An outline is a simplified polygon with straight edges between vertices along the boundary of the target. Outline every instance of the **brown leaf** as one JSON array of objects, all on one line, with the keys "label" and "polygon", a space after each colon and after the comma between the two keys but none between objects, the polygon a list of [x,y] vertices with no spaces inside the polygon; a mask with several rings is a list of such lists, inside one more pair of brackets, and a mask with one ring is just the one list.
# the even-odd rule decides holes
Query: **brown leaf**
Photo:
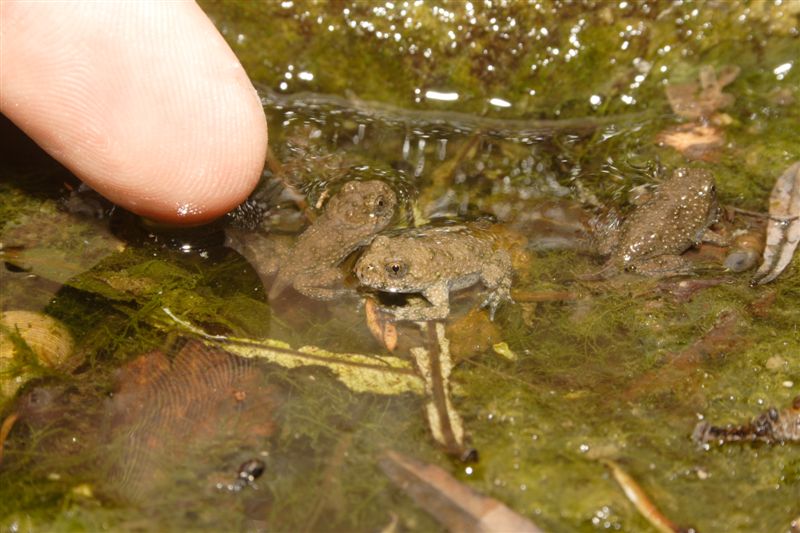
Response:
[{"label": "brown leaf", "polygon": [[763,262],[756,273],[753,281],[758,284],[765,284],[775,279],[790,263],[800,240],[800,161],[793,164],[779,177],[774,186],[770,198],[770,220],[768,224],[766,245],[764,249]]},{"label": "brown leaf", "polygon": [[367,327],[375,339],[385,347],[389,352],[393,352],[397,348],[398,338],[397,328],[394,323],[388,320],[386,316],[380,309],[375,300],[371,298],[366,298],[365,303],[365,311]]},{"label": "brown leaf", "polygon": [[722,92],[722,89],[736,79],[740,71],[739,67],[733,66],[726,66],[716,72],[713,67],[707,66],[701,69],[699,73],[699,82],[694,82],[683,84],[670,84],[665,89],[669,103],[674,113],[684,118],[695,119],[709,117],[716,111],[732,104],[734,100],[734,96]]},{"label": "brown leaf", "polygon": [[486,313],[476,309],[472,309],[466,314],[449,323],[447,327],[447,335],[451,342],[450,347],[451,353],[455,360],[459,360],[479,355],[485,352],[494,344],[502,340],[502,335],[497,325],[489,319]]},{"label": "brown leaf", "polygon": [[450,531],[465,532],[510,531],[521,533],[542,532],[539,528],[526,518],[516,513],[499,501],[481,494],[461,483],[440,467],[422,462],[403,455],[390,449],[382,457],[379,462],[382,469],[392,482],[403,490],[419,505]]},{"label": "brown leaf", "polygon": [[659,144],[672,147],[690,159],[709,161],[716,159],[717,151],[724,143],[723,135],[719,128],[710,125],[693,122],[668,128],[657,135],[656,140]]},{"label": "brown leaf", "polygon": [[263,372],[253,362],[190,340],[172,359],[160,351],[140,356],[120,370],[118,389],[110,399],[105,412],[110,441],[120,441],[119,455],[106,480],[112,493],[132,501],[145,501],[168,483],[171,469],[203,454],[223,442],[230,442],[234,434],[237,448],[259,450],[276,428],[273,414],[278,403],[277,388],[266,383]]},{"label": "brown leaf", "polygon": [[746,339],[743,333],[744,327],[740,315],[735,311],[723,311],[712,328],[694,342],[681,351],[668,356],[668,360],[663,366],[642,375],[623,393],[623,397],[628,400],[636,400],[644,394],[649,394],[674,388],[676,383],[684,382],[688,376],[692,375],[697,367],[705,360],[713,360],[735,349],[740,349],[744,346]]}]

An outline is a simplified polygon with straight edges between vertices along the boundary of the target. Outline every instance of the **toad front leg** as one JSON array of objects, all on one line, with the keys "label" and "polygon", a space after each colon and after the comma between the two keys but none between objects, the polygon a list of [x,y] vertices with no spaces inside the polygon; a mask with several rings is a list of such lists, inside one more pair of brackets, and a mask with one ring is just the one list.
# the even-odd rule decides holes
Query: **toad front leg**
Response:
[{"label": "toad front leg", "polygon": [[481,281],[490,292],[480,306],[487,307],[489,311],[490,320],[494,320],[495,313],[498,306],[504,301],[512,301],[510,290],[512,279],[511,275],[512,269],[510,258],[506,252],[500,251],[495,256],[490,264],[485,267],[481,274]]},{"label": "toad front leg", "polygon": [[344,277],[339,268],[328,268],[296,276],[293,286],[300,293],[310,298],[320,300],[332,300],[352,292],[343,286]]},{"label": "toad front leg", "polygon": [[449,301],[449,289],[447,283],[443,281],[434,285],[422,292],[425,299],[429,301],[432,305],[427,307],[417,306],[409,306],[386,310],[393,314],[393,321],[423,321],[442,320],[447,318],[450,312]]}]

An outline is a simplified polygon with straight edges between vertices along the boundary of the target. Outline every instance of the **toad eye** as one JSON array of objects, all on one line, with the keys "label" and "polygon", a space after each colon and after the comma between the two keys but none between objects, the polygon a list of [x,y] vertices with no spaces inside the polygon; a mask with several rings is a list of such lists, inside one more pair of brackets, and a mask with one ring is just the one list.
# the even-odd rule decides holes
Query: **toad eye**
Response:
[{"label": "toad eye", "polygon": [[398,279],[403,278],[406,274],[408,270],[406,264],[402,262],[398,261],[393,261],[385,264],[385,270],[390,278]]},{"label": "toad eye", "polygon": [[374,202],[374,213],[380,215],[386,212],[387,208],[387,202],[383,196],[378,196]]}]

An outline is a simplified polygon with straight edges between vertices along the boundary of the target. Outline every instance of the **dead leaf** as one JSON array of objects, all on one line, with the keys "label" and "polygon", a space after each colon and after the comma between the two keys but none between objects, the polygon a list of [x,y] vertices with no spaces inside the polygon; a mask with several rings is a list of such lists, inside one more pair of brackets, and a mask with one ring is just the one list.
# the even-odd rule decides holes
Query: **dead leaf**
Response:
[{"label": "dead leaf", "polygon": [[450,346],[451,352],[455,360],[460,360],[484,353],[494,344],[503,338],[497,325],[489,319],[486,313],[478,309],[472,309],[466,314],[452,321],[447,327],[447,333],[451,341]]},{"label": "dead leaf", "polygon": [[692,122],[668,128],[658,134],[656,140],[659,144],[672,147],[690,159],[695,160],[712,161],[716,159],[718,155],[717,150],[723,146],[724,142],[722,131],[714,126]]},{"label": "dead leaf", "polygon": [[396,349],[398,341],[398,335],[396,326],[394,322],[389,321],[387,316],[380,309],[374,298],[365,298],[365,311],[367,327],[375,339],[385,347],[390,353]]},{"label": "dead leaf", "polygon": [[[141,355],[115,371],[113,395],[94,379],[74,380],[68,385],[48,384],[30,388],[18,398],[17,407],[20,419],[33,432],[47,435],[31,445],[31,452],[63,465],[67,472],[75,472],[94,481],[105,497],[132,503],[153,503],[178,483],[197,483],[196,494],[204,494],[205,474],[211,470],[234,468],[243,453],[251,456],[264,450],[277,428],[275,414],[283,398],[282,389],[269,381],[270,369],[194,340],[178,340],[170,353],[156,351]],[[59,423],[60,432],[42,431]]]},{"label": "dead leaf", "polygon": [[745,329],[740,314],[735,311],[723,311],[719,315],[715,324],[710,330],[680,352],[669,355],[667,361],[664,365],[642,375],[623,393],[623,397],[630,401],[640,398],[644,394],[651,394],[666,390],[674,390],[676,383],[684,382],[688,376],[695,374],[695,370],[704,360],[713,360],[735,349],[740,349],[746,344]]},{"label": "dead leaf", "polygon": [[541,532],[541,529],[526,518],[516,513],[499,501],[481,494],[461,483],[440,467],[422,462],[403,455],[390,449],[382,457],[379,462],[382,469],[392,482],[403,490],[419,505],[450,531],[461,532],[497,532],[504,531],[522,533]]},{"label": "dead leaf", "polygon": [[[252,362],[196,341],[189,341],[172,357],[157,351],[141,356],[119,369],[117,389],[108,401],[104,414],[109,430],[108,441],[120,443],[120,454],[107,477],[108,489],[129,501],[146,501],[169,484],[173,465],[190,464],[189,458],[198,456],[234,435],[237,448],[259,450],[277,428],[273,414],[280,402],[279,389],[265,381],[264,371]],[[236,400],[236,391],[245,391],[247,400],[243,403]]]},{"label": "dead leaf", "polygon": [[767,239],[762,263],[755,275],[753,282],[759,284],[765,284],[775,279],[789,265],[800,240],[800,161],[793,164],[779,177],[774,186],[770,198],[770,219],[767,229]]},{"label": "dead leaf", "polygon": [[777,299],[778,293],[776,290],[770,290],[764,292],[758,297],[748,304],[747,308],[753,316],[761,319],[768,318],[772,308]]},{"label": "dead leaf", "polygon": [[734,101],[734,96],[722,92],[723,88],[735,80],[741,70],[736,66],[726,66],[717,71],[712,66],[706,66],[700,69],[698,82],[694,82],[683,84],[670,84],[665,89],[666,95],[673,112],[682,117],[691,119],[708,118],[719,109],[730,106]]}]

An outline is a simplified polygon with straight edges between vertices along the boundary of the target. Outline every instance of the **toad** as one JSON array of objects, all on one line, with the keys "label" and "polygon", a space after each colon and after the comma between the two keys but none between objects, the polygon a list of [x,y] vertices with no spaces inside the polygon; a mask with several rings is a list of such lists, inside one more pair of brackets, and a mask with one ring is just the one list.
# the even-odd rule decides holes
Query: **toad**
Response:
[{"label": "toad", "polygon": [[301,234],[293,247],[279,263],[276,276],[269,292],[269,301],[274,301],[290,286],[306,297],[321,300],[331,300],[347,292],[341,285],[344,277],[338,266],[344,259],[358,248],[369,244],[378,232],[385,228],[393,217],[397,201],[396,195],[390,187],[381,181],[349,181],[338,193],[329,200],[324,212]]},{"label": "toad", "polygon": [[688,168],[678,168],[657,189],[650,199],[638,207],[616,229],[612,228],[600,243],[600,254],[610,255],[606,265],[595,277],[605,278],[624,270],[651,276],[666,276],[687,273],[689,269],[688,264],[680,254],[703,241],[721,245],[726,244],[724,239],[710,230],[710,226],[716,222],[719,214],[713,175],[708,170]]},{"label": "toad", "polygon": [[424,321],[445,319],[450,314],[449,293],[472,286],[480,282],[490,291],[480,307],[488,307],[491,320],[500,302],[511,300],[510,293],[512,270],[510,257],[507,251],[497,248],[494,240],[486,233],[473,226],[452,226],[414,228],[393,236],[378,236],[358,260],[355,267],[356,275],[363,286],[391,293],[421,293],[431,306],[409,306],[386,309],[394,321]]}]

